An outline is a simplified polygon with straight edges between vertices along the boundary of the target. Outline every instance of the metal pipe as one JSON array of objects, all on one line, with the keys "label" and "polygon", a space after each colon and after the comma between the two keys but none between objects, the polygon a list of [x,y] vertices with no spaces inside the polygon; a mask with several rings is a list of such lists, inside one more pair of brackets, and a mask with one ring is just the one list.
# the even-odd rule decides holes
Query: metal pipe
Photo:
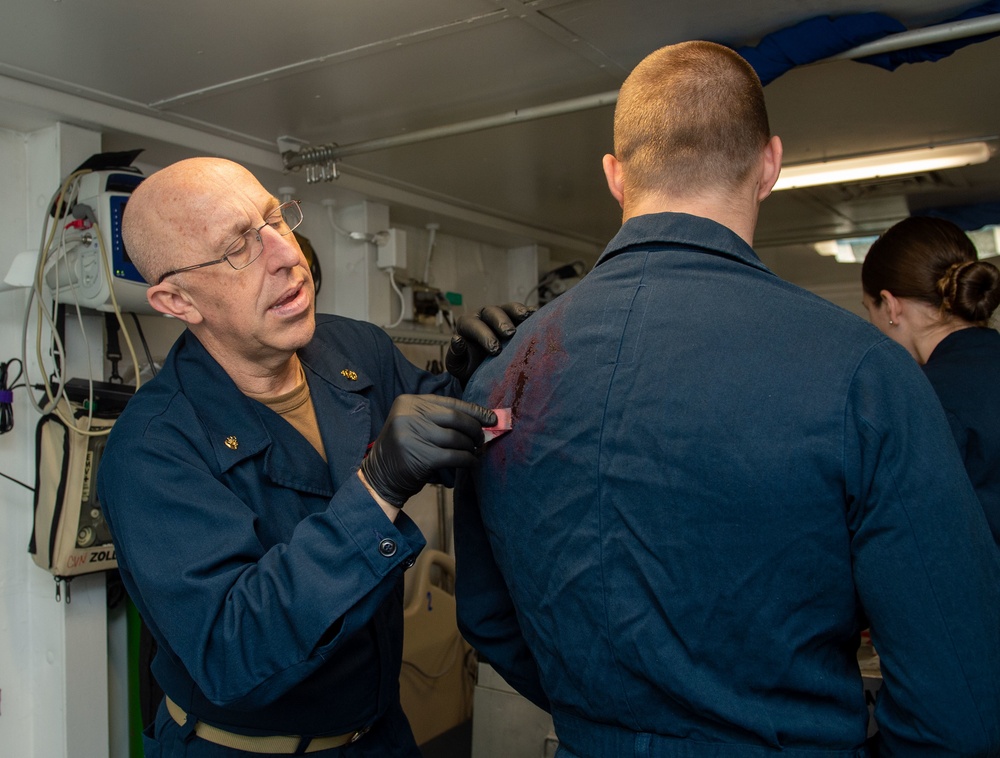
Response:
[{"label": "metal pipe", "polygon": [[616,91],[512,111],[502,114],[416,131],[410,133],[340,146],[333,144],[304,148],[298,152],[284,152],[286,168],[292,169],[320,160],[336,160],[358,154],[493,128],[523,121],[527,121],[590,109],[616,103],[618,95]]},{"label": "metal pipe", "polygon": [[861,45],[839,54],[829,57],[825,61],[862,58],[868,56],[930,44],[1000,31],[1000,14],[993,14],[899,33]]},{"label": "metal pipe", "polygon": [[[287,151],[282,154],[286,170],[295,169],[318,162],[336,161],[349,156],[503,126],[516,123],[586,110],[617,103],[618,90],[543,105],[511,111],[506,113],[412,132],[391,137],[380,138],[341,146],[333,144],[302,148],[299,152]],[[1000,13],[893,34],[827,58],[820,62],[857,58],[939,42],[1000,31]]]}]

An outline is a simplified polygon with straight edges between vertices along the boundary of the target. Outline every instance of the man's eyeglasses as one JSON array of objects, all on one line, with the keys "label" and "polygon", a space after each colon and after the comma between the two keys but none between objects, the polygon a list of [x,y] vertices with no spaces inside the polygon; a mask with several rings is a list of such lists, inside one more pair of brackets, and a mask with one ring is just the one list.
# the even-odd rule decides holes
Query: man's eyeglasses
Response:
[{"label": "man's eyeglasses", "polygon": [[254,262],[263,251],[263,241],[259,231],[268,225],[282,236],[287,235],[300,225],[304,216],[298,201],[294,200],[280,205],[264,219],[264,224],[255,228],[249,228],[229,244],[223,256],[215,260],[183,267],[169,271],[159,277],[157,285],[168,277],[178,273],[197,269],[225,262],[237,270],[245,268]]}]

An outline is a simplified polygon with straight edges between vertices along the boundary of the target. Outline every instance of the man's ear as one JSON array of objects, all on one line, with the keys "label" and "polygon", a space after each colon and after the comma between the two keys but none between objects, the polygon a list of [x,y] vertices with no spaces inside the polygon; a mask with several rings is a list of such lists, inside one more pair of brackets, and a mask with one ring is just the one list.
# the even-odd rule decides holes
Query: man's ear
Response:
[{"label": "man's ear", "polygon": [[610,192],[622,208],[624,208],[624,195],[622,166],[615,156],[609,154],[603,155],[602,164]]},{"label": "man's ear", "polygon": [[199,310],[186,291],[170,282],[164,282],[148,288],[146,294],[147,300],[152,307],[159,312],[178,319],[190,325],[200,323],[203,318]]},{"label": "man's ear", "polygon": [[783,151],[783,146],[779,137],[775,135],[771,137],[765,145],[762,157],[761,170],[758,183],[758,201],[765,199],[771,192],[780,174]]}]

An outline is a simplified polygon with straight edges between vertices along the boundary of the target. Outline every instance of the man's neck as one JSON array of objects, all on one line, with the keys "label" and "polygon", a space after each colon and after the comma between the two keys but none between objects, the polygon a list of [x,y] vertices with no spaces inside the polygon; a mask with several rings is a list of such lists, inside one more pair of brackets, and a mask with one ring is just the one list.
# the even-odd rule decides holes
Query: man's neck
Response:
[{"label": "man's neck", "polygon": [[243,393],[252,396],[276,396],[293,390],[297,385],[301,376],[301,364],[296,352],[286,353],[279,355],[261,356],[254,358],[244,354],[227,350],[221,345],[205,339],[203,335],[197,335],[205,348]]},{"label": "man's neck", "polygon": [[251,376],[237,381],[237,385],[244,394],[263,401],[288,395],[300,387],[305,382],[305,378],[301,363],[297,355],[293,355],[280,374],[269,374],[265,376]]},{"label": "man's neck", "polygon": [[254,365],[244,367],[240,370],[229,367],[223,366],[239,389],[245,394],[252,396],[264,396],[271,397],[281,395],[294,390],[301,380],[302,370],[300,361],[297,354],[293,353],[283,364],[274,366]]},{"label": "man's neck", "polygon": [[752,246],[759,205],[748,197],[743,197],[738,194],[712,195],[708,194],[683,197],[666,197],[654,194],[646,194],[634,203],[627,203],[624,209],[623,222],[633,217],[650,214],[667,212],[684,213],[710,219],[728,228]]},{"label": "man's neck", "polygon": [[247,345],[234,345],[227,341],[217,339],[213,333],[196,325],[189,325],[189,329],[198,339],[206,350],[244,394],[255,396],[273,396],[292,391],[296,386],[301,376],[301,363],[295,350],[285,350],[261,345],[255,350],[249,350]]}]

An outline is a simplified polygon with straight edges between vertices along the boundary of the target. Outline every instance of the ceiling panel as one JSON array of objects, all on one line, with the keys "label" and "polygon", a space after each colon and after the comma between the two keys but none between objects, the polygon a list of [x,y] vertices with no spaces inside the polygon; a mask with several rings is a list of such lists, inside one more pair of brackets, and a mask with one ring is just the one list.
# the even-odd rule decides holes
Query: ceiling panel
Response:
[{"label": "ceiling panel", "polygon": [[431,187],[454,203],[479,207],[496,207],[494,198],[504,196],[504,216],[569,236],[579,237],[602,247],[620,223],[620,209],[608,193],[601,166],[601,157],[612,150],[612,108],[607,107],[450,138],[354,156],[342,161],[345,171],[361,170],[379,176],[391,175],[414,186]]},{"label": "ceiling panel", "polygon": [[4,23],[0,28],[0,63],[144,104],[325,57],[327,66],[336,65],[338,58],[370,52],[433,34],[450,33],[506,15],[491,0],[422,0],[418,3],[381,0],[295,0],[278,4],[267,0],[179,0],[169,3],[129,0],[60,0],[41,2],[34,0],[10,0],[4,4]]},{"label": "ceiling panel", "polygon": [[[618,83],[564,46],[552,43],[541,31],[516,19],[509,19],[417,44],[401,46],[370,56],[359,57],[332,67],[305,71],[292,78],[281,78],[187,103],[169,110],[191,118],[225,126],[260,138],[273,139],[285,134],[312,141],[346,144],[454,122],[513,109],[617,88]],[[523,51],[518,55],[510,55],[511,50]]]}]

